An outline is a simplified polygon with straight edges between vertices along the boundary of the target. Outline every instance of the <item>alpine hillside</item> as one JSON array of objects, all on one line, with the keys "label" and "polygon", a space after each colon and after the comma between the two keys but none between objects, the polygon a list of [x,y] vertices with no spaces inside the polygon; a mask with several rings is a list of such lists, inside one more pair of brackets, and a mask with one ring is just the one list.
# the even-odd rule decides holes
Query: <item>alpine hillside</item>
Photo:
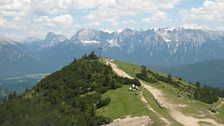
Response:
[{"label": "alpine hillside", "polygon": [[43,79],[35,86],[29,90],[28,89],[21,95],[17,96],[16,92],[9,94],[8,98],[3,101],[3,103],[0,103],[0,126],[13,125],[22,126],[27,125],[38,126],[42,125],[43,126],[47,125],[54,126],[68,125],[69,126],[75,125],[84,126],[96,126],[110,122],[110,118],[103,117],[95,113],[96,109],[102,108],[110,103],[111,99],[109,98],[101,98],[101,95],[109,90],[113,90],[119,88],[124,85],[136,84],[140,84],[138,80],[134,79],[130,79],[117,76],[112,70],[110,66],[106,65],[92,52],[89,56],[84,56],[78,60],[75,60],[71,63],[60,70],[53,73],[49,75]]},{"label": "alpine hillside", "polygon": [[94,52],[88,54],[79,59],[75,59],[68,65],[44,78],[31,89],[27,89],[24,94],[18,95],[14,92],[7,97],[0,105],[0,125],[5,126],[17,125],[18,126],[30,125],[34,126],[45,125],[55,126],[66,125],[71,126],[75,125],[86,126],[98,126],[104,124],[112,125],[117,124],[124,126],[133,126],[137,125],[146,126],[159,126],[163,125],[174,126],[187,126],[214,125],[221,126],[224,124],[223,119],[224,95],[224,91],[213,87],[201,86],[199,83],[195,84],[190,84],[174,77],[156,72],[151,70],[145,66],[141,66],[97,57]]}]

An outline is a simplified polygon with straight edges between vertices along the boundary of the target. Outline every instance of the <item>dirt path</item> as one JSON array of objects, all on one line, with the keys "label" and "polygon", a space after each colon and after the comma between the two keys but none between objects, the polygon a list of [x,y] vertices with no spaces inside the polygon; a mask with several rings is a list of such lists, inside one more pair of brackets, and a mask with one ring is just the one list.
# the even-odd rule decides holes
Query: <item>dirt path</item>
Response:
[{"label": "dirt path", "polygon": [[[170,126],[171,124],[167,119],[163,117],[159,114],[149,105],[147,101],[144,97],[141,91],[140,95],[142,102],[146,104],[148,109],[149,110],[155,113],[167,126]],[[113,63],[107,60],[106,59],[106,64],[112,65],[111,66],[113,69],[113,71],[116,71],[114,72],[120,76],[125,77],[132,79],[134,78],[132,77],[125,72],[120,69]]]},{"label": "dirt path", "polygon": [[171,124],[168,120],[158,113],[152,108],[150,104],[148,104],[147,100],[145,98],[142,93],[141,91],[140,93],[140,97],[142,102],[145,103],[148,109],[149,110],[155,113],[160,119],[162,121],[168,126],[171,126]]},{"label": "dirt path", "polygon": [[113,63],[108,60],[106,60],[106,64],[111,66],[114,72],[118,75],[122,77],[126,77],[131,79],[135,79],[134,78],[127,74],[127,73],[120,69]]},{"label": "dirt path", "polygon": [[[192,116],[189,116],[185,115],[178,110],[178,107],[184,106],[186,105],[176,105],[176,104],[171,102],[167,99],[166,98],[164,93],[160,90],[142,81],[140,81],[143,87],[149,91],[154,97],[161,106],[169,110],[170,113],[173,118],[174,119],[181,124],[185,126],[198,126],[203,125],[199,123],[202,122],[204,122],[210,124],[214,126],[224,126],[224,124],[220,124],[214,120],[212,119],[206,118],[202,119],[196,118]],[[106,63],[111,65],[111,66],[115,72],[116,73],[120,76],[127,77],[133,79],[133,77],[132,77],[126,73],[122,70],[120,69],[113,63],[108,60],[106,60]],[[143,97],[142,101],[147,102]],[[167,126],[168,125],[170,124],[166,122]],[[150,110],[152,109],[150,108],[149,108]]]},{"label": "dirt path", "polygon": [[166,98],[162,91],[151,86],[142,81],[141,82],[142,84],[144,88],[145,88],[150,92],[152,93],[154,97],[161,106],[169,110],[170,114],[173,118],[174,119],[181,124],[185,126],[198,126],[203,125],[199,123],[202,122],[208,123],[214,126],[224,126],[224,124],[220,124],[213,119],[207,118],[198,118],[191,116],[184,115],[184,114],[180,112],[179,108],[184,107],[186,107],[186,105],[179,105],[171,102],[167,99]]},{"label": "dirt path", "polygon": [[223,106],[224,106],[224,101],[223,101],[216,107],[219,108]]}]

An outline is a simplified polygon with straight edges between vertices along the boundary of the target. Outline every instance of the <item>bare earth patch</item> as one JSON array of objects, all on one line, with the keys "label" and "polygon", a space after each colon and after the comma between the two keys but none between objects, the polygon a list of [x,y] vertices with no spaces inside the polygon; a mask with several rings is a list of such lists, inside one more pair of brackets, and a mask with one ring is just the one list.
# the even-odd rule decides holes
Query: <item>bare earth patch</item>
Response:
[{"label": "bare earth patch", "polygon": [[103,126],[151,126],[152,122],[150,118],[147,116],[143,116],[139,117],[128,117],[121,119],[120,118],[113,121],[112,123],[105,125]]}]

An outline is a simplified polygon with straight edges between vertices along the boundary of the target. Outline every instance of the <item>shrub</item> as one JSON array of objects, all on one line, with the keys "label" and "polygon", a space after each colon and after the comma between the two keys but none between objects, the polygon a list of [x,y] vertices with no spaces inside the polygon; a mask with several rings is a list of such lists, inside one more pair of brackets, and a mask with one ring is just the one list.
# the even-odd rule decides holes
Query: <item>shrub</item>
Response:
[{"label": "shrub", "polygon": [[97,109],[108,105],[111,101],[111,99],[110,98],[107,98],[103,99],[99,100],[99,101],[96,105],[96,107]]},{"label": "shrub", "polygon": [[135,77],[137,77],[142,80],[153,83],[156,83],[158,81],[155,79],[147,76],[147,74],[139,73],[135,75],[137,76]]}]

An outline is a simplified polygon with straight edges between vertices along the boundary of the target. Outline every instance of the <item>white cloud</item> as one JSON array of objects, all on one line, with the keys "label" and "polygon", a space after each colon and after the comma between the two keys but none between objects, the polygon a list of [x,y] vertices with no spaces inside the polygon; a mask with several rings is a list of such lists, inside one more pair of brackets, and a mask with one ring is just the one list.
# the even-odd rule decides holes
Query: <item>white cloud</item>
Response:
[{"label": "white cloud", "polygon": [[5,19],[0,17],[0,26],[3,26],[5,22]]},{"label": "white cloud", "polygon": [[122,21],[123,24],[128,25],[135,25],[136,23],[136,21],[132,19],[128,19],[130,20],[126,20]]},{"label": "white cloud", "polygon": [[[4,29],[16,30],[13,32],[24,32],[25,36],[32,32],[32,35],[42,35],[50,30],[55,31],[60,31],[60,30],[64,33],[70,29],[75,30],[81,27],[97,27],[102,28],[103,26],[112,27],[108,29],[112,29],[126,27],[141,27],[147,25],[147,23],[154,23],[155,26],[160,25],[168,24],[177,16],[175,12],[169,10],[176,9],[177,4],[183,1],[188,1],[186,0],[0,0],[0,33],[4,33]],[[174,22],[174,26],[184,24],[185,27],[203,27],[194,23],[188,24],[184,22],[192,22],[188,20],[197,19],[203,19],[213,21],[213,20],[224,21],[224,0],[205,0],[202,6],[198,8],[193,8],[189,10],[184,10],[180,12],[186,20],[183,22],[178,20],[176,25]],[[171,18],[167,16],[173,16]]]},{"label": "white cloud", "polygon": [[64,26],[64,27],[69,26],[73,24],[73,17],[71,15],[67,14],[63,15],[61,15],[53,17],[54,18],[50,18],[47,16],[42,16],[37,18],[39,19],[35,20],[34,19],[35,24],[39,24],[37,25],[38,27],[41,26],[53,27],[57,25]]},{"label": "white cloud", "polygon": [[44,38],[46,36],[46,32],[38,30],[33,29],[33,30],[30,31],[28,35],[28,37],[37,38]]},{"label": "white cloud", "polygon": [[107,22],[112,23],[117,21],[123,17],[128,16],[132,16],[136,15],[136,14],[132,12],[127,10],[128,11],[117,10],[119,9],[113,8],[99,8],[99,9],[89,13],[88,15],[83,18],[85,19],[94,21],[103,22]]},{"label": "white cloud", "polygon": [[208,27],[203,25],[201,25],[194,23],[186,23],[181,26],[187,29],[208,29]]},{"label": "white cloud", "polygon": [[26,16],[27,13],[30,8],[30,5],[31,1],[29,0],[1,0],[0,3],[0,15],[3,16]]},{"label": "white cloud", "polygon": [[[11,40],[17,41],[18,42],[23,39],[23,36],[19,35],[21,34],[9,33],[4,33],[2,36],[7,38]],[[16,39],[15,40],[15,38],[16,38]]]},{"label": "white cloud", "polygon": [[18,18],[11,19],[13,20],[8,20],[4,18],[0,18],[0,26],[1,28],[10,29],[15,29],[13,30],[18,29],[25,29],[26,28],[25,24],[22,23],[23,19],[16,17]]},{"label": "white cloud", "polygon": [[162,12],[163,12],[163,15],[161,16],[165,17],[164,11],[167,10],[173,9],[174,7],[180,0],[168,0],[170,1],[164,0],[108,0],[111,1],[107,3],[111,3],[109,4],[105,4],[106,2],[100,2],[103,0],[95,0],[98,1],[99,7],[94,11],[92,11],[86,16],[83,18],[90,20],[104,22],[108,22],[110,23],[115,22],[123,18],[124,17],[132,17],[134,16],[146,14],[147,15],[154,15],[154,13],[161,13],[156,15],[158,16],[156,17],[148,17],[151,18],[154,20],[158,20],[158,18],[160,18]]},{"label": "white cloud", "polygon": [[26,16],[30,14],[34,14],[42,16],[51,15],[53,14],[56,15],[63,13],[67,13],[69,10],[76,9],[95,9],[95,11],[90,11],[89,15],[85,16],[89,19],[93,20],[97,18],[100,18],[96,16],[108,17],[112,18],[115,17],[117,19],[123,16],[125,16],[136,15],[140,13],[138,12],[151,13],[158,10],[168,10],[174,8],[174,7],[180,0],[168,0],[170,1],[164,0],[1,0],[0,3],[0,12],[1,16],[15,16],[19,14],[20,15]]},{"label": "white cloud", "polygon": [[31,15],[43,16],[56,15],[68,13],[70,11],[74,9],[90,9],[89,14],[85,16],[87,20],[88,19],[93,20],[98,20],[102,21],[111,22],[112,19],[117,20],[124,16],[133,16],[138,15],[142,13],[153,13],[160,10],[168,10],[174,8],[174,7],[180,0],[168,0],[170,1],[164,0],[0,0],[0,15],[3,16],[33,16]]},{"label": "white cloud", "polygon": [[156,23],[164,21],[167,19],[167,15],[163,12],[162,11],[158,11],[158,12],[154,14],[150,17],[147,18],[143,18],[142,21],[146,23]]},{"label": "white cloud", "polygon": [[73,17],[71,15],[67,14],[63,15],[57,16],[52,19],[52,21],[58,24],[64,25],[66,25],[64,26],[69,25],[73,23]]},{"label": "white cloud", "polygon": [[197,8],[193,8],[189,10],[184,10],[180,12],[182,13],[180,13],[184,19],[198,19],[209,20],[224,21],[224,0],[205,0],[202,6],[202,7]]},{"label": "white cloud", "polygon": [[68,13],[70,10],[75,9],[91,9],[96,7],[104,3],[108,3],[109,0],[106,1],[108,2],[104,2],[104,0],[33,0],[31,4],[32,7],[31,12],[37,15],[50,15],[55,14]]}]

